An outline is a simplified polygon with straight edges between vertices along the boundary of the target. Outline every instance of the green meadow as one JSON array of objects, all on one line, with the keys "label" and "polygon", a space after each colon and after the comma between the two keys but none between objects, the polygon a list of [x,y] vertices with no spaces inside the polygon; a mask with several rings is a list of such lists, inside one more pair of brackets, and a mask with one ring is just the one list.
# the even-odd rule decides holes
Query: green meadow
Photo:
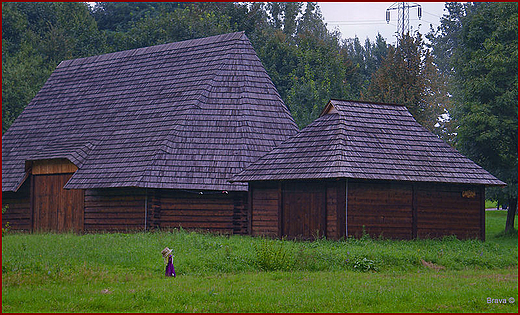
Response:
[{"label": "green meadow", "polygon": [[[364,237],[360,239],[301,241],[275,240],[245,236],[223,236],[182,230],[108,234],[23,234],[9,233],[2,238],[2,312],[494,312],[518,312],[518,234],[503,235],[506,211],[487,211],[486,216],[486,241],[457,239],[452,237],[436,240],[396,241]],[[177,278],[165,278],[164,273],[165,265],[160,251],[167,246],[173,249]]]}]

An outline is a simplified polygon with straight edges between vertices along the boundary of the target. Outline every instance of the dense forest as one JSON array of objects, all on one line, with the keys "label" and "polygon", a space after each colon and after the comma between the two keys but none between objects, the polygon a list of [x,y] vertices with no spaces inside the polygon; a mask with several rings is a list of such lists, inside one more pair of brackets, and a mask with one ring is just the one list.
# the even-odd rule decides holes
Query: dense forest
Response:
[{"label": "dense forest", "polygon": [[380,35],[373,39],[341,39],[340,34],[327,30],[317,3],[208,3],[98,2],[93,6],[78,2],[42,3],[14,3],[2,3],[2,133],[5,132],[38,91],[59,63],[64,60],[244,30],[300,129],[313,121],[330,98],[365,100],[404,104],[420,123],[492,173],[509,184],[508,189],[490,189],[490,196],[515,207],[517,198],[518,106],[518,3],[446,3],[446,10],[437,29],[432,29],[426,34],[401,34],[395,46],[388,44]]}]

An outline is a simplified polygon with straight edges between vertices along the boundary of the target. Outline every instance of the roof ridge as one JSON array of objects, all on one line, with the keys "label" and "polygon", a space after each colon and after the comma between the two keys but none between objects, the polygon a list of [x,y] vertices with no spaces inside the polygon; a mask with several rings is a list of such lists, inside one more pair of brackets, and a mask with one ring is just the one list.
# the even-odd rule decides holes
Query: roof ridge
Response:
[{"label": "roof ridge", "polygon": [[393,103],[379,102],[364,100],[355,100],[337,99],[332,98],[328,101],[331,102],[335,101],[340,102],[345,102],[362,104],[373,105],[386,105],[398,107],[405,107],[406,109],[406,105],[402,104]]},{"label": "roof ridge", "polygon": [[91,56],[61,61],[57,68],[66,67],[73,65],[79,65],[99,61],[120,59],[125,57],[171,50],[210,44],[217,42],[230,41],[237,40],[245,36],[245,32],[243,31],[223,34],[180,41],[137,48]]},{"label": "roof ridge", "polygon": [[340,142],[339,144],[334,143],[334,145],[337,145],[341,147],[340,152],[340,159],[334,161],[333,165],[334,167],[338,167],[342,170],[346,169],[344,163],[348,162],[347,157],[345,153],[346,152],[348,151],[348,135],[343,131],[349,126],[345,123],[343,115],[339,114],[339,112],[336,114],[330,114],[333,115],[337,115],[339,120],[338,122],[337,122],[340,127],[341,128],[337,128],[341,131],[336,134],[336,137],[335,141]]},{"label": "roof ridge", "polygon": [[[235,60],[230,57],[230,54],[226,54],[226,57],[221,59],[220,66],[215,70],[212,77],[205,81],[204,88],[200,88],[205,93],[201,93],[196,99],[197,103],[198,104],[202,103],[201,98],[204,97],[207,101],[208,95],[217,87],[213,83],[219,82],[215,79],[224,71],[225,67],[232,65],[231,61]],[[233,40],[238,40],[246,37],[244,31],[227,34],[232,35],[242,34],[239,38],[233,38]],[[236,49],[236,47],[232,47],[228,49],[231,50]],[[237,55],[242,56],[242,53]],[[235,46],[238,44],[236,43],[233,45]]]},{"label": "roof ridge", "polygon": [[163,138],[157,146],[152,155],[152,163],[143,170],[142,175],[135,182],[137,187],[142,187],[138,184],[143,182],[143,181],[147,176],[151,176],[151,173],[157,165],[160,156],[169,155],[173,154],[174,147],[172,139],[179,137],[178,134],[180,132],[179,128],[186,119],[189,114],[188,112],[192,110],[200,107],[194,104],[193,107],[189,107],[181,110],[180,113],[175,114],[175,119],[170,123],[174,128],[170,129],[170,131],[163,136]]}]

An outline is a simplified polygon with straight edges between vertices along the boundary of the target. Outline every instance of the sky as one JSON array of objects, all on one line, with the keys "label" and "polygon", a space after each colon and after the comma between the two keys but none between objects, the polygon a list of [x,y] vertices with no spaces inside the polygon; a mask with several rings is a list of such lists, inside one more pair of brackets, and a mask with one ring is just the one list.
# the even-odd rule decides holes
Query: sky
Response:
[{"label": "sky", "polygon": [[[367,37],[374,42],[378,32],[384,37],[387,43],[395,44],[396,40],[395,36],[397,28],[397,10],[391,10],[390,23],[386,23],[386,10],[396,2],[318,2],[321,11],[328,29],[333,30],[338,29],[341,33],[343,39],[358,37],[363,44]],[[418,29],[421,34],[426,34],[429,30],[432,23],[435,29],[439,24],[439,21],[443,14],[444,2],[416,2],[422,7],[422,17],[419,21],[417,8],[410,8],[409,11],[411,31],[414,31]],[[409,2],[411,6],[415,2]]]}]

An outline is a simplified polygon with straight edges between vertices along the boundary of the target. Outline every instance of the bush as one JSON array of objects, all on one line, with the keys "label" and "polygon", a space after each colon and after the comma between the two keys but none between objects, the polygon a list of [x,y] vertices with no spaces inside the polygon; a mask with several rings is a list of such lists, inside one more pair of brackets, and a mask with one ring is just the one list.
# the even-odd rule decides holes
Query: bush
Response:
[{"label": "bush", "polygon": [[[10,229],[10,225],[8,221],[5,225],[5,227],[2,227],[2,236],[4,236]],[[4,214],[7,210],[9,207],[9,206],[7,203],[6,205],[2,207],[2,214]]]},{"label": "bush", "polygon": [[356,259],[353,264],[353,269],[356,270],[364,272],[373,271],[378,271],[378,269],[375,264],[374,260],[367,259],[365,256],[364,258]]},{"label": "bush", "polygon": [[257,265],[260,269],[265,271],[286,270],[291,270],[295,264],[291,261],[287,251],[284,247],[284,241],[277,241],[265,238],[260,241],[261,242],[255,244],[256,257],[256,261]]}]

